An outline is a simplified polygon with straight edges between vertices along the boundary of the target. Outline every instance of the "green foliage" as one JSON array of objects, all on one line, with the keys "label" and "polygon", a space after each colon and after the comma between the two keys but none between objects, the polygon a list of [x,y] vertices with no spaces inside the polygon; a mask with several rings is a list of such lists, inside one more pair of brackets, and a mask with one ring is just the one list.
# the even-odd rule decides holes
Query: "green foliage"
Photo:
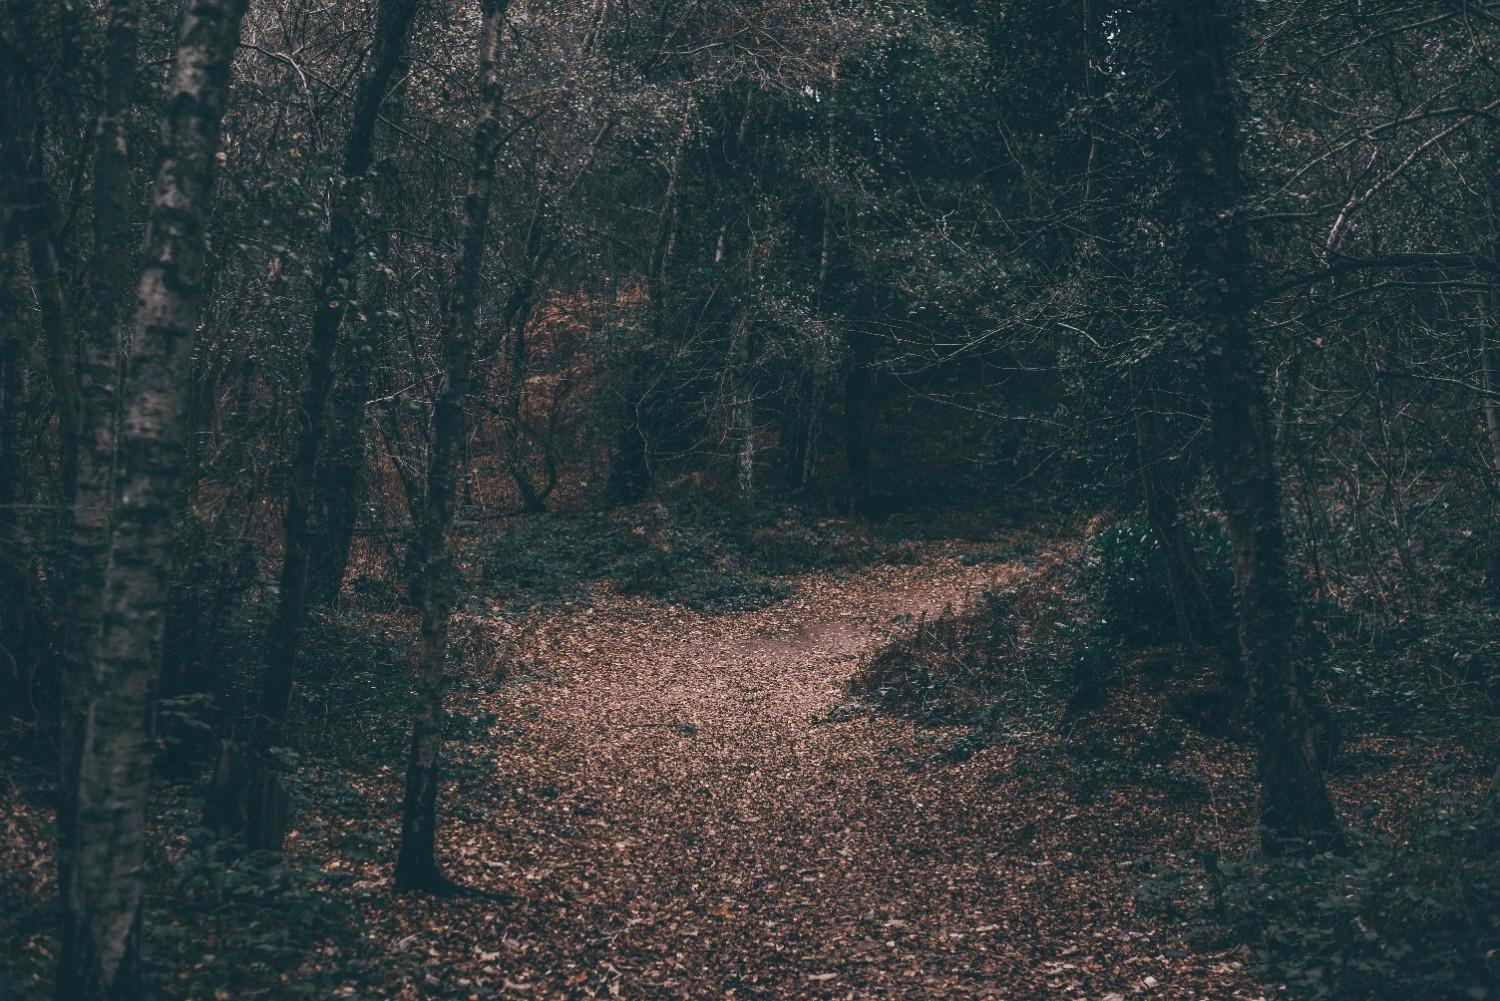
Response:
[{"label": "green foliage", "polygon": [[1038,568],[1007,589],[986,592],[967,606],[922,619],[866,658],[851,684],[853,690],[884,707],[929,724],[966,723],[987,734],[1002,715],[1019,716],[1052,705],[1069,684],[1068,669],[1088,632],[1072,578],[1077,566],[1068,562]]},{"label": "green foliage", "polygon": [[[1166,560],[1154,532],[1145,521],[1121,522],[1097,534],[1090,542],[1086,562],[1085,586],[1095,597],[1099,640],[1127,649],[1134,649],[1177,640],[1177,629],[1170,596]],[[1215,522],[1192,525],[1187,533],[1212,604],[1225,615],[1232,607],[1233,576],[1228,538]]]},{"label": "green foliage", "polygon": [[309,755],[330,755],[342,759],[398,759],[405,740],[405,723],[410,717],[410,678],[406,667],[410,657],[412,637],[399,631],[391,617],[357,608],[319,611],[310,617],[303,640],[299,694],[294,706],[294,723],[301,735],[300,744]]},{"label": "green foliage", "polygon": [[1358,704],[1363,714],[1392,732],[1402,732],[1418,725],[1435,726],[1445,718],[1452,722],[1471,717],[1475,711],[1493,714],[1500,699],[1500,612],[1483,601],[1457,596],[1435,608],[1410,610],[1398,631],[1384,630],[1376,641],[1348,637],[1334,646],[1326,664],[1344,699]]},{"label": "green foliage", "polygon": [[591,584],[610,581],[621,593],[644,596],[711,613],[752,610],[776,603],[792,593],[784,577],[813,570],[851,567],[882,559],[903,559],[907,550],[899,543],[876,543],[851,523],[835,519],[810,519],[794,508],[768,508],[753,517],[703,499],[676,506],[650,504],[604,513],[540,516],[514,520],[486,550],[479,565],[484,587],[515,608],[553,607],[566,602],[588,600]]},{"label": "green foliage", "polygon": [[262,852],[246,853],[200,829],[189,832],[190,844],[176,864],[166,893],[149,901],[147,955],[193,956],[193,961],[171,963],[178,975],[171,992],[181,996],[215,996],[215,992],[242,990],[250,994],[272,989],[280,996],[328,996],[342,980],[341,971],[333,970],[298,977],[293,985],[281,981],[281,974],[297,969],[324,943],[333,940],[356,942],[360,936],[352,924],[352,913],[335,891],[348,878],[292,863],[276,853]]},{"label": "green foliage", "polygon": [[1449,799],[1438,802],[1430,821],[1407,838],[1369,832],[1358,837],[1351,854],[1268,860],[1259,857],[1225,863],[1206,855],[1202,870],[1157,869],[1143,862],[1147,875],[1137,890],[1138,903],[1148,910],[1194,921],[1195,935],[1206,946],[1220,947],[1228,940],[1246,943],[1262,978],[1287,984],[1294,999],[1376,1001],[1392,998],[1475,1001],[1500,997],[1500,840],[1495,835],[1495,820]]}]

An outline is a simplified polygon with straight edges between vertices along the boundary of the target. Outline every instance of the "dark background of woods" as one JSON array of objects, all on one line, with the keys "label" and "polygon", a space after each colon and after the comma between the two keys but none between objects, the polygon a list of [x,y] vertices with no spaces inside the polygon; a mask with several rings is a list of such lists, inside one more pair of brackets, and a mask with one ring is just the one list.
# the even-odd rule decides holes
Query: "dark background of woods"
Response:
[{"label": "dark background of woods", "polygon": [[[453,592],[446,542],[648,503],[711,509],[739,534],[831,514],[909,526],[957,509],[1045,519],[1080,509],[1139,519],[1165,583],[1177,639],[1228,651],[1225,686],[1250,685],[1270,852],[1286,837],[1339,845],[1309,735],[1349,685],[1474,709],[1499,695],[1500,395],[1492,379],[1500,172],[1500,7],[1485,2],[1045,3],[523,2],[210,2],[11,0],[0,17],[0,651],[0,691],[18,741],[62,746],[61,838],[67,917],[86,997],[122,977],[93,908],[131,908],[101,886],[130,877],[89,856],[103,800],[111,778],[92,773],[78,718],[130,677],[140,706],[204,706],[209,736],[176,756],[215,769],[207,820],[274,850],[288,819],[278,764],[308,631],[370,594],[411,601],[424,622],[404,843],[407,886],[448,889],[430,856],[444,649]],[[197,312],[175,336],[142,324],[135,293],[143,272],[196,256],[202,273],[168,288]],[[1233,542],[1242,638],[1206,580],[1217,572],[1205,531]],[[155,586],[140,617],[118,574],[133,556],[154,562]],[[171,72],[182,51],[232,61],[186,94]],[[118,672],[99,667],[99,636],[130,636],[142,653]],[[143,756],[147,731],[125,711],[100,723],[129,730],[117,753]],[[159,441],[131,406],[165,393]],[[162,198],[175,164],[189,182],[184,205]],[[157,489],[156,508],[130,508],[130,484]],[[128,501],[110,530],[113,490]]]}]

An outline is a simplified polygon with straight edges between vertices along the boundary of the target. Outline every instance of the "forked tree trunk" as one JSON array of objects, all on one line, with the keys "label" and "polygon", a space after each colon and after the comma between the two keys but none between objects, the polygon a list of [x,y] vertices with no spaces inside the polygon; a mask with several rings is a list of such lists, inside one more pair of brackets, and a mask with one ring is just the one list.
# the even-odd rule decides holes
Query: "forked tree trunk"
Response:
[{"label": "forked tree trunk", "polygon": [[306,588],[312,541],[309,518],[340,326],[354,296],[357,223],[363,211],[362,191],[373,156],[374,137],[380,108],[396,68],[401,64],[417,0],[381,0],[375,49],[370,72],[360,81],[341,171],[332,195],[326,260],[313,296],[311,329],[298,408],[298,424],[291,464],[284,527],[284,551],[276,614],[269,632],[267,665],[255,729],[255,748],[247,768],[221,761],[219,776],[248,776],[252,786],[247,795],[217,782],[209,798],[211,826],[241,828],[250,848],[280,850],[290,811],[271,757],[272,749],[284,743],[283,729],[290,706],[307,606]]},{"label": "forked tree trunk", "polygon": [[440,771],[447,643],[454,592],[448,557],[447,535],[455,507],[456,480],[466,425],[464,407],[470,380],[478,300],[500,140],[500,118],[503,93],[498,65],[506,0],[481,0],[480,72],[482,108],[473,139],[471,173],[464,205],[465,216],[460,259],[455,273],[452,303],[444,323],[445,372],[436,402],[428,466],[426,497],[419,520],[421,637],[418,652],[418,703],[412,728],[405,783],[401,840],[395,870],[396,889],[441,892],[450,888],[436,860],[437,799]]},{"label": "forked tree trunk", "polygon": [[[364,487],[367,404],[372,394],[376,349],[386,325],[384,314],[393,286],[386,268],[378,268],[368,274],[369,285],[362,296],[365,306],[338,350],[337,379],[329,403],[329,429],[318,457],[309,518],[311,536],[306,598],[311,605],[327,605],[337,598],[348,570]],[[404,49],[389,77],[383,121],[399,127],[404,109],[404,89],[411,58]],[[372,215],[378,227],[400,186],[393,169],[379,171],[371,189]],[[393,240],[390,231],[376,233],[371,241],[382,260],[390,257]]]},{"label": "forked tree trunk", "polygon": [[1321,769],[1314,694],[1291,645],[1296,613],[1287,556],[1274,439],[1263,364],[1253,337],[1246,279],[1251,255],[1242,207],[1241,147],[1232,63],[1237,27],[1224,0],[1169,4],[1171,51],[1181,132],[1178,150],[1184,301],[1202,327],[1198,357],[1212,425],[1211,449],[1233,544],[1242,649],[1250,688],[1253,726],[1258,749],[1261,843],[1267,854],[1341,847],[1341,827],[1327,793]]},{"label": "forked tree trunk", "polygon": [[145,812],[151,761],[147,727],[149,697],[161,660],[173,523],[180,492],[194,336],[201,317],[207,229],[222,118],[246,0],[194,0],[183,17],[164,115],[161,162],[154,185],[131,344],[130,375],[119,433],[119,470],[98,641],[92,655],[86,710],[81,731],[73,853],[63,894],[64,916],[57,986],[58,999],[126,1001],[140,996],[141,907],[145,872]]}]

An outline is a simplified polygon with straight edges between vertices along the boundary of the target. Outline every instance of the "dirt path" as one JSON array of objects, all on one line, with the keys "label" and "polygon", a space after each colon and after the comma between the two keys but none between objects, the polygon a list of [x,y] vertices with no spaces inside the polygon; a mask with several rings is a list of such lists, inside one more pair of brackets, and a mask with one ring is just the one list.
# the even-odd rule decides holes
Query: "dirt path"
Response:
[{"label": "dirt path", "polygon": [[842,722],[816,722],[849,698],[843,687],[860,654],[903,619],[939,609],[1015,571],[1004,565],[968,567],[947,555],[923,565],[879,568],[842,580],[807,577],[793,599],[758,613],[716,617],[633,603],[551,617],[529,643],[531,656],[553,668],[549,679],[506,686],[481,706],[498,717],[498,775],[485,784],[462,779],[445,849],[456,877],[516,894],[513,906],[467,901],[419,904],[375,934],[438,960],[407,995],[471,991],[474,997],[811,998],[1255,997],[1236,962],[1183,952],[1178,942],[1133,916],[1126,876],[1134,831],[1117,829],[1103,845],[1082,810],[1061,794],[1020,799],[1005,787],[1018,751],[999,746],[961,765],[906,768],[907,748],[933,740],[899,719],[858,717]]}]

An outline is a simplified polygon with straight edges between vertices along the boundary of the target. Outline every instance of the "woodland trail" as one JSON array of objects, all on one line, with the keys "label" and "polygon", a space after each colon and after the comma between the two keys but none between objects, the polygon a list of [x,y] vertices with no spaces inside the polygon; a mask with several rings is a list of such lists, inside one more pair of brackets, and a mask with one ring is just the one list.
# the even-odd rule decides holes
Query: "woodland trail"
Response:
[{"label": "woodland trail", "polygon": [[[840,578],[804,577],[794,598],[759,612],[708,617],[672,607],[618,601],[547,617],[523,646],[550,675],[506,685],[478,705],[495,716],[496,776],[457,781],[443,849],[455,878],[515,895],[514,904],[441,900],[398,909],[373,936],[429,955],[425,984],[410,985],[403,996],[544,997],[702,998],[970,998],[1257,997],[1238,964],[1221,956],[1187,953],[1171,935],[1135,917],[1127,883],[1134,825],[1114,822],[1104,836],[1064,794],[1006,788],[1020,751],[1004,744],[961,764],[908,767],[936,736],[898,718],[830,712],[850,700],[844,687],[861,654],[894,628],[1002,581],[1019,569],[1010,564],[966,565],[939,552],[920,565],[877,568]],[[1161,821],[1142,811],[1143,829]]]}]

